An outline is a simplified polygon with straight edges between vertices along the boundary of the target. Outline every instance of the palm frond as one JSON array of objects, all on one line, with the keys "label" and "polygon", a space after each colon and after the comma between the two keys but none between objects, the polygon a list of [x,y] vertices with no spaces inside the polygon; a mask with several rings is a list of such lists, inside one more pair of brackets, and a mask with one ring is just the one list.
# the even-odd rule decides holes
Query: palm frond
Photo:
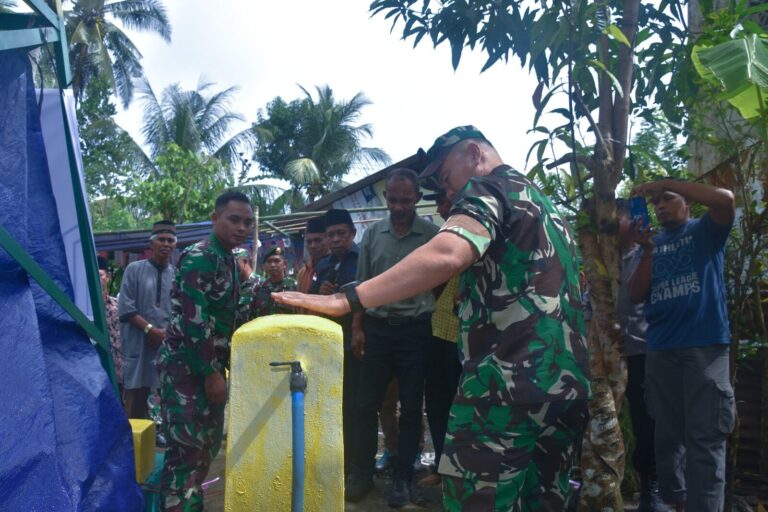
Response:
[{"label": "palm frond", "polygon": [[290,161],[286,164],[285,174],[292,182],[301,186],[306,186],[316,184],[320,182],[320,172],[315,162],[308,158],[301,158]]},{"label": "palm frond", "polygon": [[141,132],[144,137],[146,143],[150,148],[153,157],[158,155],[167,142],[171,140],[170,131],[166,122],[162,105],[159,101],[147,79],[142,77],[137,83],[137,89],[143,105],[143,120]]},{"label": "palm frond", "polygon": [[239,162],[241,153],[246,154],[251,154],[256,145],[256,134],[249,128],[236,134],[223,143],[212,155],[231,166],[235,166]]},{"label": "palm frond", "polygon": [[143,69],[140,62],[142,57],[139,51],[126,35],[120,31],[111,31],[106,35],[104,48],[107,48],[113,57],[103,66],[104,72],[113,72],[115,88],[116,92],[122,103],[124,108],[127,108],[133,97],[135,80],[143,76]]},{"label": "palm frond", "polygon": [[167,42],[171,41],[172,28],[164,4],[158,0],[124,0],[105,4],[105,11],[112,15],[122,23],[127,29],[145,32],[153,32],[159,35]]}]

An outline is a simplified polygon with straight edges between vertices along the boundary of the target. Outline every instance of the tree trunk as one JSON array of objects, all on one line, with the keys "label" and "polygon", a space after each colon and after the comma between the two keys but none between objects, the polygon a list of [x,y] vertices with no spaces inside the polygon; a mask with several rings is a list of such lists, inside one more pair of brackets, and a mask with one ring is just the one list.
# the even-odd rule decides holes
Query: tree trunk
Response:
[{"label": "tree trunk", "polygon": [[614,93],[609,82],[603,78],[600,83],[599,136],[592,162],[591,169],[594,179],[593,197],[584,201],[583,207],[588,215],[589,222],[579,226],[579,242],[594,315],[588,330],[588,340],[593,398],[589,405],[590,419],[584,439],[581,465],[584,484],[580,496],[579,511],[620,512],[623,508],[621,489],[625,465],[625,448],[619,420],[626,388],[627,374],[622,335],[619,327],[617,307],[620,278],[620,254],[616,216],[615,191],[621,176],[626,150],[633,72],[632,60],[637,29],[640,0],[625,0],[621,28],[630,45],[619,45],[616,73],[623,94]]},{"label": "tree trunk", "polygon": [[[626,387],[626,364],[615,304],[618,290],[618,244],[615,219],[606,221],[605,215],[613,216],[614,212],[603,203],[602,221],[596,213],[595,202],[591,201],[585,205],[593,221],[579,229],[579,242],[589,287],[589,294],[593,309],[593,317],[587,330],[593,398],[589,404],[590,418],[584,438],[581,464],[583,480],[583,486],[580,496],[579,511],[620,512],[623,508],[621,489],[625,465],[625,449],[619,421],[619,417]],[[614,200],[611,192],[609,205],[613,205]],[[605,228],[597,231],[593,226],[601,226]]]}]

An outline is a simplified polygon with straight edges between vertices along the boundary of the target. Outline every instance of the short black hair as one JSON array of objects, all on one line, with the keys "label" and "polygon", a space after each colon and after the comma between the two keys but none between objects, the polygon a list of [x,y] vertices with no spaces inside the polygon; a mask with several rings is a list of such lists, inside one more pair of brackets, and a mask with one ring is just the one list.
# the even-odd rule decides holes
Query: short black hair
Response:
[{"label": "short black hair", "polygon": [[219,195],[215,202],[215,210],[219,210],[227,205],[230,201],[235,201],[247,204],[248,206],[252,206],[250,201],[248,197],[244,194],[240,192],[232,190],[228,190],[223,193]]},{"label": "short black hair", "polygon": [[417,194],[420,192],[420,186],[418,181],[418,177],[415,171],[411,169],[405,168],[397,168],[392,170],[388,173],[386,178],[385,185],[386,187],[392,180],[403,180],[408,181],[412,183]]}]

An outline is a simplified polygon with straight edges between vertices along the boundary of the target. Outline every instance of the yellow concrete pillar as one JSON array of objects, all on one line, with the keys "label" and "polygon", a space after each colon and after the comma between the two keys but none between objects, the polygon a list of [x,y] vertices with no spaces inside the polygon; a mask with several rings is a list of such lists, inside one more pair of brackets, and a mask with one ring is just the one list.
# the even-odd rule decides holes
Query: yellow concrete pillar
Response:
[{"label": "yellow concrete pillar", "polygon": [[290,367],[270,367],[269,362],[298,360],[309,379],[305,397],[305,481],[304,508],[306,512],[324,512],[343,511],[342,381],[343,343],[341,328],[335,323],[319,317],[302,315],[272,315],[257,319],[241,327],[234,335],[232,341],[226,459],[225,511],[229,512],[264,511],[289,511],[291,505],[292,459],[291,397],[289,387]]},{"label": "yellow concrete pillar", "polygon": [[154,466],[156,437],[155,436],[155,425],[153,421],[142,419],[129,419],[132,432],[134,447],[136,478],[137,482],[144,482],[152,471]]}]

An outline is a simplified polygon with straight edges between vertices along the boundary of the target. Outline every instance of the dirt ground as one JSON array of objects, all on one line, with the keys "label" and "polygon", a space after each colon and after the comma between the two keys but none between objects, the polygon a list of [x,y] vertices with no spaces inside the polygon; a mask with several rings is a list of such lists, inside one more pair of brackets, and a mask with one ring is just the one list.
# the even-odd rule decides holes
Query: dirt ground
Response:
[{"label": "dirt ground", "polygon": [[[210,512],[224,512],[225,451],[223,447],[220,453],[213,462],[208,479],[211,483],[206,487],[205,502],[205,511]],[[345,512],[388,512],[392,510],[387,504],[387,496],[391,482],[390,475],[377,475],[374,481],[375,488],[362,503],[345,503]],[[411,504],[399,510],[406,511],[412,510],[417,511],[432,512],[443,511],[441,487],[419,488],[414,487],[421,505]],[[415,482],[429,473],[428,465],[434,461],[434,453],[431,439],[427,430],[425,437],[424,449],[421,460],[422,464],[414,479]],[[636,502],[630,500],[625,503],[624,511],[634,511],[637,506]],[[383,437],[380,431],[380,445],[383,445]]]},{"label": "dirt ground", "polygon": [[[223,449],[212,463],[208,481],[217,480],[206,487],[205,502],[205,512],[224,512],[225,450]],[[345,503],[345,512],[368,512],[391,511],[387,504],[387,497],[391,482],[391,475],[385,474],[376,476],[374,480],[374,489],[362,503]],[[411,504],[399,510],[438,511],[443,510],[441,490],[439,486],[430,488],[419,488],[417,492],[421,506]],[[434,453],[431,439],[427,430],[425,437],[425,444],[422,456],[420,469],[413,478],[415,482],[429,473],[428,465],[434,461]],[[379,432],[381,446],[383,443],[383,434]]]},{"label": "dirt ground", "polygon": [[[362,503],[345,503],[345,512],[380,512],[393,510],[387,506],[387,494],[392,481],[386,476],[377,476],[374,480],[375,488]],[[220,453],[212,464],[209,480],[218,477],[222,478],[206,487],[205,504],[205,512],[223,512],[224,508],[224,454]],[[438,511],[443,510],[441,503],[441,492],[439,487],[435,487],[421,490],[419,495],[427,500],[426,506],[418,506],[413,503],[399,510]],[[429,468],[425,467],[417,478],[427,474]],[[291,507],[287,506],[286,511]]]}]

